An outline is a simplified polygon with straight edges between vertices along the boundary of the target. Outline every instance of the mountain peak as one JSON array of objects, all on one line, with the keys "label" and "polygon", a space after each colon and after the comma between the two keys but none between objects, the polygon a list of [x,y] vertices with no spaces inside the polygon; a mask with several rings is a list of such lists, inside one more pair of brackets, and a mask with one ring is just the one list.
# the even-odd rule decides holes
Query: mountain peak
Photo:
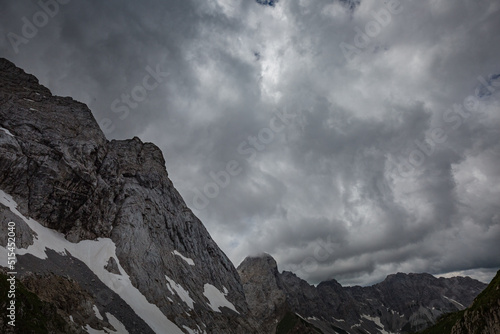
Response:
[{"label": "mountain peak", "polygon": [[[19,242],[18,247],[22,254],[17,257],[19,280],[26,283],[29,271],[42,275],[61,271],[84,288],[92,303],[102,312],[118,316],[122,304],[127,304],[143,318],[152,331],[160,332],[166,328],[169,333],[204,332],[210,323],[212,333],[226,333],[225,328],[232,328],[231,333],[255,333],[238,273],[225,254],[221,251],[199,219],[189,210],[169,178],[161,150],[152,143],[144,143],[137,137],[126,140],[107,140],[87,106],[70,98],[54,96],[32,76],[4,59],[0,61],[0,127],[6,131],[0,131],[0,188],[4,205],[0,207],[0,220],[15,219],[18,223],[16,239],[38,245],[31,248]],[[94,323],[79,313],[78,305],[64,307],[81,328]],[[126,321],[121,322],[131,334],[139,332]],[[118,304],[102,299],[102,295],[113,296]],[[116,263],[114,273],[110,272],[108,263]],[[6,247],[6,240],[1,240],[0,245]],[[112,325],[100,323],[101,328]]]},{"label": "mountain peak", "polygon": [[247,256],[238,267],[238,271],[245,271],[247,267],[266,267],[270,269],[278,271],[277,270],[278,266],[276,261],[270,254],[266,253],[260,253],[255,255]]},{"label": "mountain peak", "polygon": [[274,333],[276,329],[276,319],[281,319],[284,315],[287,309],[286,302],[286,297],[281,279],[275,259],[270,255],[266,253],[248,257],[239,265],[237,269],[241,279],[249,307],[251,313],[258,323],[259,327],[263,333]]}]

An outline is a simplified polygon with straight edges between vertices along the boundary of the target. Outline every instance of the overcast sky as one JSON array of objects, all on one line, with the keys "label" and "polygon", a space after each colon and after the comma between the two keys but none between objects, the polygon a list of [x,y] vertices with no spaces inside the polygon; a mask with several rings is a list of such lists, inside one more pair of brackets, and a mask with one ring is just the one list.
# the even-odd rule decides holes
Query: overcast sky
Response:
[{"label": "overcast sky", "polygon": [[500,73],[500,2],[496,0],[303,0],[291,1],[219,0],[178,1],[58,0],[56,8],[53,1],[0,1],[0,54],[34,75],[55,94],[72,97],[87,104],[109,138],[123,139],[135,136],[158,145],[164,153],[169,177],[224,251],[237,266],[247,255],[268,252],[276,258],[280,270],[292,270],[313,284],[333,277],[345,285],[374,283],[395,272],[463,273],[488,281],[500,266]]}]

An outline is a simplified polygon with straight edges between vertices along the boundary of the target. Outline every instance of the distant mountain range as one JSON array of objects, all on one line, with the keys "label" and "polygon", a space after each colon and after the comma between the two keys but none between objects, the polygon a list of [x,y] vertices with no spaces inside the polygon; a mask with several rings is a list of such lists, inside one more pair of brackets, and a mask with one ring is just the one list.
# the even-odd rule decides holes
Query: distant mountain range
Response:
[{"label": "distant mountain range", "polygon": [[[277,326],[277,319],[282,319],[291,313],[313,325],[322,333],[412,333],[425,328],[434,323],[442,314],[463,309],[472,302],[475,296],[484,289],[486,285],[470,278],[459,277],[449,278],[436,278],[429,274],[399,274],[390,275],[382,282],[369,287],[342,287],[335,279],[321,283],[314,287],[290,272],[278,272],[275,260],[269,254],[253,258],[247,258],[238,268],[250,309],[254,316],[265,329],[265,333],[274,333]],[[315,333],[314,329],[309,332]],[[297,321],[299,327],[301,322]]]},{"label": "distant mountain range", "polygon": [[[312,286],[291,272],[279,272],[275,260],[267,254],[245,259],[237,269],[215,243],[203,225],[187,206],[169,179],[162,153],[158,147],[135,138],[128,140],[107,140],[87,106],[68,97],[55,97],[32,76],[5,59],[0,59],[0,306],[2,310],[0,332],[5,333],[243,333],[383,333],[409,333],[426,328],[448,312],[460,311],[460,328],[469,328],[484,315],[498,318],[498,308],[483,309],[474,306],[478,300],[483,305],[499,298],[496,290],[470,278],[436,278],[428,274],[394,274],[372,287],[342,287],[335,279]],[[15,239],[17,262],[10,267],[8,260],[13,256],[12,235]],[[13,299],[15,306],[14,317],[9,309]],[[469,310],[463,311],[483,291]]]}]

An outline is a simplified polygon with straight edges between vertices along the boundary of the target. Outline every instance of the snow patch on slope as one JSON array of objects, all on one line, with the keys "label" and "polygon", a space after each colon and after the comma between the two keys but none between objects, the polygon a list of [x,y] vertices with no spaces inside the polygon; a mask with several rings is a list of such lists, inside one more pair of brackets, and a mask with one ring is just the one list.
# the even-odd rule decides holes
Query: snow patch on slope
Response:
[{"label": "snow patch on slope", "polygon": [[221,312],[219,307],[227,307],[232,310],[239,314],[239,313],[236,309],[233,304],[226,299],[226,296],[228,292],[224,286],[224,293],[219,290],[213,285],[207,283],[204,286],[204,295],[209,301],[209,305],[213,311],[217,312]]},{"label": "snow patch on slope", "polygon": [[170,291],[174,294],[174,291],[192,310],[193,308],[194,302],[192,298],[189,296],[189,292],[183,288],[180,284],[178,284],[166,275],[165,276],[165,277],[167,281],[167,286]]},{"label": "snow patch on slope", "polygon": [[454,304],[460,309],[465,309],[466,307],[462,304],[455,300],[443,295],[444,298],[448,300]]},{"label": "snow patch on slope", "polygon": [[110,313],[106,313],[106,317],[107,317],[110,324],[115,328],[117,333],[122,334],[127,334],[129,333],[126,329],[124,325],[116,318],[111,314]]},{"label": "snow patch on slope", "polygon": [[101,315],[99,310],[96,305],[93,305],[93,309],[95,314],[98,319],[103,320],[103,319],[102,315]]},{"label": "snow patch on slope", "polygon": [[[157,333],[167,332],[173,334],[185,334],[181,330],[163,314],[157,306],[148,302],[144,295],[136,288],[132,284],[129,275],[118,275],[108,272],[104,267],[107,263],[110,257],[114,257],[121,273],[127,273],[120,264],[116,254],[116,247],[112,240],[108,238],[99,238],[96,240],[84,240],[77,243],[72,243],[65,239],[64,235],[51,229],[45,227],[33,219],[24,217],[17,209],[17,204],[11,196],[0,190],[0,203],[10,208],[11,212],[15,214],[26,222],[26,224],[37,234],[34,238],[34,243],[26,249],[17,249],[17,255],[30,254],[41,259],[46,259],[47,257],[45,250],[50,249],[65,255],[69,253],[73,256],[86,264],[102,282],[121,297],[136,313],[140,317]],[[1,263],[6,263],[7,259],[7,252],[0,251],[0,261],[4,255],[6,260]]]},{"label": "snow patch on slope", "polygon": [[198,327],[200,326],[197,326],[198,328],[194,330],[186,326],[183,326],[184,329],[190,334],[206,334],[206,331],[203,330]]},{"label": "snow patch on slope", "polygon": [[393,334],[393,333],[385,331],[385,327],[381,322],[379,317],[371,317],[368,315],[361,315],[361,317],[371,321],[375,323],[379,328],[380,326],[379,332],[382,334]]},{"label": "snow patch on slope", "polygon": [[188,258],[184,256],[176,250],[175,249],[172,253],[175,255],[179,256],[182,259],[188,264],[192,266],[196,265],[195,264],[194,261],[190,258]]},{"label": "snow patch on slope", "polygon": [[12,137],[15,137],[9,130],[2,127],[0,127],[0,131],[2,131],[6,133],[8,135]]},{"label": "snow patch on slope", "polygon": [[124,325],[116,318],[111,314],[109,313],[105,313],[107,318],[108,318],[109,323],[117,330],[112,330],[106,328],[102,330],[97,330],[93,328],[88,325],[84,328],[89,334],[109,334],[113,333],[122,334],[129,334]]}]

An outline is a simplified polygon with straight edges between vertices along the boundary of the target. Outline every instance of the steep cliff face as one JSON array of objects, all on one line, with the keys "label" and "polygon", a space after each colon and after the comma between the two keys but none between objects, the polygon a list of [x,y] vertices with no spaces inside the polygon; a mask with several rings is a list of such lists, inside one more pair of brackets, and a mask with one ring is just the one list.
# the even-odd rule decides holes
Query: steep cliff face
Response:
[{"label": "steep cliff face", "polygon": [[261,256],[255,257],[247,257],[238,267],[238,271],[240,275],[249,306],[252,315],[258,322],[261,333],[275,333],[278,324],[277,319],[283,318],[287,309],[286,298],[282,281],[278,270],[276,261],[269,254],[262,254]]},{"label": "steep cliff face", "polygon": [[[54,96],[33,77],[4,59],[0,59],[0,189],[3,194],[0,215],[1,222],[16,221],[17,227],[18,266],[21,280],[27,280],[28,271],[38,267],[42,278],[52,274],[57,266],[65,262],[65,273],[82,286],[96,302],[103,315],[114,310],[100,295],[114,296],[128,290],[140,293],[148,304],[155,305],[177,328],[176,332],[239,333],[255,332],[247,316],[248,308],[237,271],[212,239],[202,224],[186,205],[168,177],[162,152],[154,145],[137,139],[107,141],[90,111],[85,105],[68,98]],[[103,283],[99,289],[84,286],[92,279]],[[6,234],[1,233],[0,246],[6,247]],[[86,265],[90,270],[90,274],[76,270]],[[155,319],[145,319],[150,331]],[[54,235],[47,232],[47,228],[62,233]],[[130,304],[134,298],[124,299],[124,304]],[[133,322],[126,329],[134,333]],[[51,303],[53,298],[48,295],[44,299]],[[134,311],[141,306],[130,305]],[[43,252],[44,247],[55,252]],[[91,253],[97,257],[90,260]],[[92,278],[84,276],[96,274]]]},{"label": "steep cliff face", "polygon": [[[314,287],[290,272],[279,273],[272,258],[264,256],[245,260],[238,268],[241,275],[251,312],[256,313],[264,324],[271,324],[274,317],[275,322],[286,323],[293,320],[289,313],[295,314],[302,320],[314,326],[314,330],[326,333],[412,333],[433,324],[441,314],[464,309],[485,288],[485,284],[469,278],[437,278],[428,274],[397,274],[388,276],[383,282],[369,287],[342,287],[336,280],[325,281]],[[272,297],[282,295],[282,291],[285,295],[285,300]],[[292,329],[285,331],[281,326],[282,333],[293,333]],[[284,318],[282,310],[289,311]],[[253,278],[254,273],[258,273],[258,279]]]}]

